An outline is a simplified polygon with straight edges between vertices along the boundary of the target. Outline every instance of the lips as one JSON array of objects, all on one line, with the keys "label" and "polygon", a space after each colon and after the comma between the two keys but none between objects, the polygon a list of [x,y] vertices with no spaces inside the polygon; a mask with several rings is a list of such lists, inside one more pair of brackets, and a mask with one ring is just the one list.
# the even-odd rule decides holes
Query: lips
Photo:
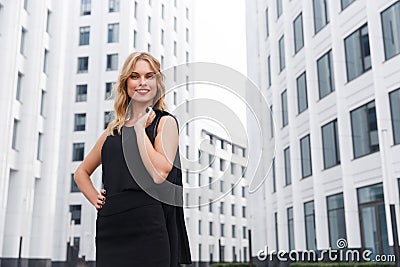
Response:
[{"label": "lips", "polygon": [[148,89],[137,89],[134,91],[141,95],[144,95],[150,92],[150,90]]}]

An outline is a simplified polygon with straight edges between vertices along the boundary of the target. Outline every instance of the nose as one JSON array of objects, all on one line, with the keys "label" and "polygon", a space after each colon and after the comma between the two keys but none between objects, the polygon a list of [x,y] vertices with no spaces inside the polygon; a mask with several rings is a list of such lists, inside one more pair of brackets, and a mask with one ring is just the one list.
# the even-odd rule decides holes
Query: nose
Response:
[{"label": "nose", "polygon": [[147,79],[143,74],[140,79],[140,85],[142,86],[146,84]]}]

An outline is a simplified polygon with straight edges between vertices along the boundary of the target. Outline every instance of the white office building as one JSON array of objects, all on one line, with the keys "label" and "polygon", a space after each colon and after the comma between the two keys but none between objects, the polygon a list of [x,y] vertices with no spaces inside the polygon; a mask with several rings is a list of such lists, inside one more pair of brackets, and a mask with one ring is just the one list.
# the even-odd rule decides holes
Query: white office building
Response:
[{"label": "white office building", "polygon": [[[144,1],[110,0],[97,1],[85,0],[63,1],[43,0],[39,1],[27,0],[0,0],[0,50],[3,68],[0,74],[0,79],[3,89],[1,95],[1,148],[0,205],[0,264],[15,264],[18,260],[39,266],[49,266],[52,262],[61,266],[67,261],[75,261],[77,257],[83,258],[89,263],[95,260],[94,240],[96,211],[77,190],[72,178],[72,174],[82,159],[90,150],[112,116],[112,85],[117,79],[118,71],[127,55],[134,51],[149,51],[162,62],[163,69],[191,61],[192,31],[192,1]],[[190,91],[180,91],[175,94],[167,94],[167,104],[173,105],[174,98],[187,99]],[[101,188],[101,171],[97,170],[92,177],[96,187]]]},{"label": "white office building", "polygon": [[[395,222],[399,228],[400,129],[400,0],[369,1],[357,0],[313,0],[307,1],[271,0],[247,1],[248,75],[261,89],[272,108],[275,128],[267,138],[276,145],[274,164],[264,188],[260,190],[257,197],[260,201],[254,204],[258,217],[253,214],[252,229],[257,238],[253,240],[253,256],[268,245],[268,250],[320,250],[338,247],[337,240],[346,239],[348,248],[373,250],[373,255],[393,253]],[[248,99],[256,106],[256,99]]]}]

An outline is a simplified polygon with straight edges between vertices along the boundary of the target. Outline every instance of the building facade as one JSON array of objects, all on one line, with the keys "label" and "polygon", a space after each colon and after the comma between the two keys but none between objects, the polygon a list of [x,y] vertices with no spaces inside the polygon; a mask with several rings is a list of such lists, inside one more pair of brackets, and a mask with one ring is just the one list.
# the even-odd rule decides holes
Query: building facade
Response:
[{"label": "building facade", "polygon": [[[324,0],[297,1],[281,0],[258,0],[247,2],[247,17],[248,75],[259,87],[268,101],[273,114],[274,129],[267,138],[275,144],[275,158],[271,165],[271,170],[263,189],[253,197],[259,201],[251,205],[259,216],[253,216],[252,225],[253,232],[259,233],[253,243],[253,257],[260,250],[297,250],[319,250],[342,247],[337,240],[345,240],[347,248],[368,249],[373,252],[372,256],[393,253],[394,239],[394,222],[399,228],[399,191],[400,163],[397,156],[400,152],[400,122],[399,118],[400,84],[400,0],[373,1],[351,0],[328,1]],[[257,106],[255,98],[247,100]]]},{"label": "building facade", "polygon": [[[46,0],[36,1],[27,0],[15,1],[1,0],[0,5],[0,47],[4,68],[0,75],[0,80],[3,88],[10,88],[1,92],[2,112],[1,170],[0,189],[2,193],[0,215],[0,258],[2,264],[13,264],[20,258],[24,261],[35,262],[41,266],[67,262],[78,257],[92,263],[95,259],[94,240],[96,211],[86,200],[75,185],[72,175],[76,168],[94,144],[112,118],[112,87],[118,76],[118,71],[127,55],[134,51],[149,51],[160,61],[164,69],[189,62],[191,58],[192,34],[192,1],[138,1],[116,0],[93,1],[89,0],[59,1]],[[180,90],[175,93],[169,92],[166,97],[167,104],[173,107],[174,101],[188,98],[190,90]],[[101,171],[97,170],[92,176],[96,188],[101,189]]]}]

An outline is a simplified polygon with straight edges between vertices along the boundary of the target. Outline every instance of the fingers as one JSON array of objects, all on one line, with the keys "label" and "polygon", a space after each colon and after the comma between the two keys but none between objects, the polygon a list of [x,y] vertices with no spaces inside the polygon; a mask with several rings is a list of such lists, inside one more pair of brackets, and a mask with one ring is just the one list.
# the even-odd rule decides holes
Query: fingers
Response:
[{"label": "fingers", "polygon": [[95,205],[95,206],[97,210],[101,209],[105,203],[106,197],[105,198],[106,190],[102,189],[98,195],[97,198]]}]

